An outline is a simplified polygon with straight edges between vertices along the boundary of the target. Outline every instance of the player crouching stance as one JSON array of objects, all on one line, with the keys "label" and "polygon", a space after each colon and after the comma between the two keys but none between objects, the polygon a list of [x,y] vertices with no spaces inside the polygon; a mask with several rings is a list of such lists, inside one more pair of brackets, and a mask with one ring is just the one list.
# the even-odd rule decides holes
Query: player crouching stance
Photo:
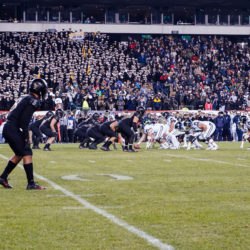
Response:
[{"label": "player crouching stance", "polygon": [[208,145],[207,149],[205,150],[217,150],[218,148],[218,146],[211,137],[213,134],[216,128],[215,124],[211,122],[207,121],[200,121],[196,120],[189,123],[188,121],[188,125],[185,127],[189,127],[188,143],[187,150],[190,150],[191,146],[191,142],[192,143],[196,146],[197,149],[202,148],[201,144],[199,144],[198,139],[202,141],[205,141]]},{"label": "player crouching stance", "polygon": [[56,128],[58,123],[61,117],[62,118],[64,114],[64,113],[61,109],[57,109],[55,115],[53,115],[46,120],[42,123],[40,128],[43,134],[45,134],[48,138],[45,145],[43,150],[46,151],[51,151],[50,146],[53,143],[57,136]]},{"label": "player crouching stance", "polygon": [[104,123],[100,126],[100,130],[102,134],[108,138],[104,144],[101,148],[101,150],[106,151],[110,151],[109,147],[110,147],[111,144],[115,145],[115,140],[117,139],[116,130],[116,129],[118,125],[118,121],[109,121]]},{"label": "player crouching stance", "polygon": [[9,161],[5,169],[0,177],[0,184],[5,188],[13,188],[8,182],[7,178],[14,169],[19,162],[23,159],[23,165],[28,181],[27,190],[39,189],[41,190],[46,189],[34,182],[33,171],[32,151],[30,147],[28,129],[29,123],[32,117],[34,112],[39,108],[40,104],[39,98],[44,99],[45,95],[47,91],[47,84],[45,80],[41,79],[34,79],[29,88],[29,94],[18,99],[11,109],[7,119],[6,123],[3,130],[3,135],[9,145],[15,154]]},{"label": "player crouching stance", "polygon": [[[138,152],[133,149],[133,144],[135,136],[134,132],[135,132],[137,132],[137,125],[139,121],[143,116],[145,112],[145,109],[142,107],[138,107],[137,111],[129,118],[125,118],[119,121],[118,126],[117,133],[118,131],[118,136],[120,136],[124,138],[125,142],[123,149],[124,152]],[[134,131],[133,133],[132,129],[131,129],[132,127]]]}]

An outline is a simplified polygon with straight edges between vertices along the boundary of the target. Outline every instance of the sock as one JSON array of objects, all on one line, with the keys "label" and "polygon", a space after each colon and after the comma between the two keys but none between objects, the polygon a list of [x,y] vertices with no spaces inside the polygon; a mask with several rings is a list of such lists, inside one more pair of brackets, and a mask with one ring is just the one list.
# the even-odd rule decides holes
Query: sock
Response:
[{"label": "sock", "polygon": [[47,143],[44,148],[50,148],[50,144],[48,143]]},{"label": "sock", "polygon": [[34,184],[33,169],[33,163],[28,163],[30,164],[24,164],[23,166],[26,173],[27,178],[28,182],[28,184]]},{"label": "sock", "polygon": [[16,166],[16,164],[11,161],[9,161],[6,167],[1,176],[1,178],[5,179],[6,180],[8,176],[13,170]]},{"label": "sock", "polygon": [[133,146],[132,148],[133,144],[129,144],[129,150],[132,150],[133,148]]},{"label": "sock", "polygon": [[124,148],[126,151],[128,149],[128,145],[125,145]]},{"label": "sock", "polygon": [[111,141],[107,141],[106,143],[106,147],[109,148],[109,146],[113,143]]}]

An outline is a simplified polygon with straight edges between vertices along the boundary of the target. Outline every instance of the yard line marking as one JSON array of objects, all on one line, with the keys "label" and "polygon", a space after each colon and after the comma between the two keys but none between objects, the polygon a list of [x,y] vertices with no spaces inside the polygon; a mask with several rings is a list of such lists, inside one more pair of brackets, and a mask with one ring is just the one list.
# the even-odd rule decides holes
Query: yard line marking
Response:
[{"label": "yard line marking", "polygon": [[57,162],[55,161],[50,161],[50,163],[54,164],[55,163]]},{"label": "yard line marking", "polygon": [[104,176],[109,176],[117,180],[133,180],[133,177],[121,175],[113,174],[99,174],[97,175]]},{"label": "yard line marking", "polygon": [[77,181],[90,181],[87,179],[82,178],[78,175],[68,175],[66,176],[62,176],[60,177],[64,180]]},{"label": "yard line marking", "polygon": [[126,160],[126,162],[133,162],[133,160]]},{"label": "yard line marking", "polygon": [[[102,196],[106,194],[83,194],[81,195],[77,195],[75,196],[82,197],[87,197]],[[46,195],[46,197],[68,197],[65,195]]]},{"label": "yard line marking", "polygon": [[217,163],[230,165],[233,166],[238,166],[243,167],[250,168],[250,166],[245,165],[236,163],[232,163],[223,161],[216,160],[203,158],[198,158],[186,156],[179,155],[165,154],[166,155],[170,157],[182,158],[194,160],[200,161],[211,162]]},{"label": "yard line marking", "polygon": [[62,207],[63,210],[75,210],[88,209],[85,207],[80,206],[82,207]]},{"label": "yard line marking", "polygon": [[[89,209],[89,208],[81,206],[79,207],[62,207],[63,210],[78,210],[85,209]],[[122,206],[101,206],[99,208],[112,209],[116,209],[125,208]]]},{"label": "yard line marking", "polygon": [[237,158],[237,160],[246,160],[243,158]]},{"label": "yard line marking", "polygon": [[[174,250],[174,247],[170,245],[166,244],[162,242],[157,238],[148,234],[145,232],[129,224],[113,215],[113,214],[109,213],[103,209],[101,209],[94,205],[90,203],[86,200],[79,197],[73,193],[60,186],[54,182],[42,176],[37,174],[34,171],[34,176],[39,179],[51,185],[54,189],[59,190],[67,196],[77,201],[85,207],[106,218],[111,222],[120,226],[130,232],[145,240],[152,245],[162,250]],[[0,157],[4,159],[9,160],[6,156],[0,154]],[[19,164],[17,165],[21,168],[23,167]]]},{"label": "yard line marking", "polygon": [[93,160],[89,160],[90,163],[95,163],[95,161]]},{"label": "yard line marking", "polygon": [[163,160],[166,162],[172,162],[172,160],[166,159]]}]

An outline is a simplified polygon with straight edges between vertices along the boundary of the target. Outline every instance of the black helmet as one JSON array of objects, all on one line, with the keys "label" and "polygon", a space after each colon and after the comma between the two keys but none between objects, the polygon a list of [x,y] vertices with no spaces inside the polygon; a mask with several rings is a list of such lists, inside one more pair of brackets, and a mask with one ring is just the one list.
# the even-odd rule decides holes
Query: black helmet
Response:
[{"label": "black helmet", "polygon": [[167,119],[170,115],[170,113],[168,112],[163,112],[162,116],[163,114],[163,118],[164,117]]},{"label": "black helmet", "polygon": [[99,118],[99,114],[98,113],[94,113],[92,117],[94,120],[98,120]]},{"label": "black helmet", "polygon": [[140,107],[137,108],[137,112],[138,112],[140,116],[143,116],[146,110],[144,109],[146,108],[144,108],[140,106]]},{"label": "black helmet", "polygon": [[44,99],[47,92],[47,82],[43,79],[37,78],[39,79],[34,79],[30,85],[29,87],[29,91],[33,93],[38,94],[40,99]]},{"label": "black helmet", "polygon": [[244,125],[247,121],[247,117],[244,115],[240,117],[240,123],[241,121]]},{"label": "black helmet", "polygon": [[52,111],[48,111],[45,115],[46,119],[47,118],[53,115],[53,112]]},{"label": "black helmet", "polygon": [[57,109],[56,111],[56,115],[60,118],[62,118],[64,114],[63,110],[61,109]]}]

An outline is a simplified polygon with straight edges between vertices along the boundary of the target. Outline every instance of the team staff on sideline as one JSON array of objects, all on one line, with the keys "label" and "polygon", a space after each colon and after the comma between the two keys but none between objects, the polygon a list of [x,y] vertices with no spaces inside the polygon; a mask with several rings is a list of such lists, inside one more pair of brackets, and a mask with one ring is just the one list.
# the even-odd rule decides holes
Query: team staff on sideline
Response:
[{"label": "team staff on sideline", "polygon": [[31,84],[29,88],[29,94],[22,97],[18,99],[11,109],[8,115],[6,123],[3,130],[3,135],[9,145],[15,154],[9,161],[6,167],[0,177],[0,184],[5,188],[12,188],[7,179],[9,175],[14,169],[19,162],[23,159],[23,165],[28,181],[27,190],[38,189],[42,190],[46,188],[43,187],[34,182],[33,172],[33,168],[32,151],[30,147],[28,128],[29,124],[34,112],[39,108],[40,104],[40,99],[44,99],[47,91],[47,84],[45,80],[41,79],[34,79]]}]

